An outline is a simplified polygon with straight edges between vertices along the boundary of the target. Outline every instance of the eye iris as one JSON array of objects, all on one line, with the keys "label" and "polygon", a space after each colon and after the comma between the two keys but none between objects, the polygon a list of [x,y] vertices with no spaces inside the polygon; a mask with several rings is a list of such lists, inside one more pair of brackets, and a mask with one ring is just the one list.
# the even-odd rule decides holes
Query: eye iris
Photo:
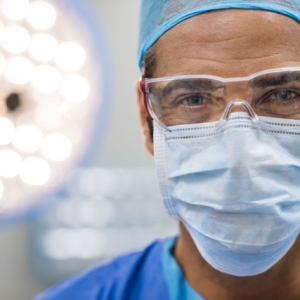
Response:
[{"label": "eye iris", "polygon": [[279,99],[284,100],[288,100],[292,98],[292,92],[287,90],[280,90],[277,95]]},{"label": "eye iris", "polygon": [[196,96],[191,96],[193,97],[189,97],[187,100],[187,104],[190,105],[198,105],[203,103],[203,101],[202,97]]}]

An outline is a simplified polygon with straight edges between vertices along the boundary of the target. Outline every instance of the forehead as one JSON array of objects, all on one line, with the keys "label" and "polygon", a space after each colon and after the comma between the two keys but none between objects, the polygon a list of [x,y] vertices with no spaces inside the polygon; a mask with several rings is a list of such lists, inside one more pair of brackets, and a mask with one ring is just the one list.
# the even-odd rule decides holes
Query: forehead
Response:
[{"label": "forehead", "polygon": [[253,73],[268,69],[282,67],[300,66],[300,23],[288,17],[273,12],[245,10],[223,10],[195,16],[180,23],[165,33],[153,47],[156,57],[156,65],[153,76],[155,77],[185,74],[208,74],[226,77],[248,76]]}]

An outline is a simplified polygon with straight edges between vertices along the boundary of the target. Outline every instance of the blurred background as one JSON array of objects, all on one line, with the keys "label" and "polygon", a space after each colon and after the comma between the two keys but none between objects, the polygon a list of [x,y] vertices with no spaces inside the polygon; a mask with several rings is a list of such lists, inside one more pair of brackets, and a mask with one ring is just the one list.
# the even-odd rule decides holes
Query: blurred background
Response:
[{"label": "blurred background", "polygon": [[140,0],[121,1],[117,0],[85,0],[84,3],[90,7],[98,17],[106,39],[111,59],[112,83],[111,109],[107,111],[108,123],[102,134],[102,141],[94,153],[88,166],[78,169],[66,178],[64,193],[59,195],[55,203],[31,219],[0,227],[0,300],[28,300],[49,286],[62,279],[96,264],[102,263],[119,254],[143,247],[154,239],[174,234],[177,229],[175,223],[166,216],[159,196],[154,167],[153,158],[147,153],[142,141],[139,124],[134,84],[140,75],[136,62],[137,52],[138,20]]}]

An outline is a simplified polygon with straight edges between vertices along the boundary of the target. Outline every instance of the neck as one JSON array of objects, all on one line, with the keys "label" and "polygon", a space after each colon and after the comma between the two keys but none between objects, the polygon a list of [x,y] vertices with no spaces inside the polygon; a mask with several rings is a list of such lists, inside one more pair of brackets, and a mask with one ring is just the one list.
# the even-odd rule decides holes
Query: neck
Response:
[{"label": "neck", "polygon": [[214,300],[218,299],[227,300],[234,300],[241,299],[246,300],[254,299],[259,300],[292,299],[300,299],[300,238],[298,238],[293,246],[285,256],[281,260],[265,273],[254,276],[242,277],[238,277],[219,272],[210,266],[202,257],[198,251],[190,235],[184,225],[180,222],[180,229],[181,233],[174,248],[174,255],[191,287],[203,297],[208,300]]}]

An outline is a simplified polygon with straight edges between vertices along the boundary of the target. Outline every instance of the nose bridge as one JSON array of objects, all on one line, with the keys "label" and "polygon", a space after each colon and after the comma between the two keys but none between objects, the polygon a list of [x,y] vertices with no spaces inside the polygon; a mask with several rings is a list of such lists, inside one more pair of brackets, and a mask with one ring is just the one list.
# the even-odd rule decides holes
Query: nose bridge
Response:
[{"label": "nose bridge", "polygon": [[[248,110],[245,106],[245,105],[240,104],[236,104],[236,105],[231,107],[231,109],[229,113],[236,112],[248,112]],[[232,100],[236,103],[237,103],[240,101],[236,100]]]},{"label": "nose bridge", "polygon": [[249,82],[247,81],[237,81],[235,82],[228,82],[226,85],[226,102],[229,103],[230,101],[234,101],[236,99],[241,99],[247,102],[251,105],[252,96],[252,92],[250,88],[249,87]]},{"label": "nose bridge", "polygon": [[249,82],[245,80],[240,81],[227,82],[226,87],[226,107],[222,116],[227,120],[229,116],[232,112],[247,112],[252,119],[255,120],[258,118],[251,106],[252,98],[252,91],[249,86]]}]

